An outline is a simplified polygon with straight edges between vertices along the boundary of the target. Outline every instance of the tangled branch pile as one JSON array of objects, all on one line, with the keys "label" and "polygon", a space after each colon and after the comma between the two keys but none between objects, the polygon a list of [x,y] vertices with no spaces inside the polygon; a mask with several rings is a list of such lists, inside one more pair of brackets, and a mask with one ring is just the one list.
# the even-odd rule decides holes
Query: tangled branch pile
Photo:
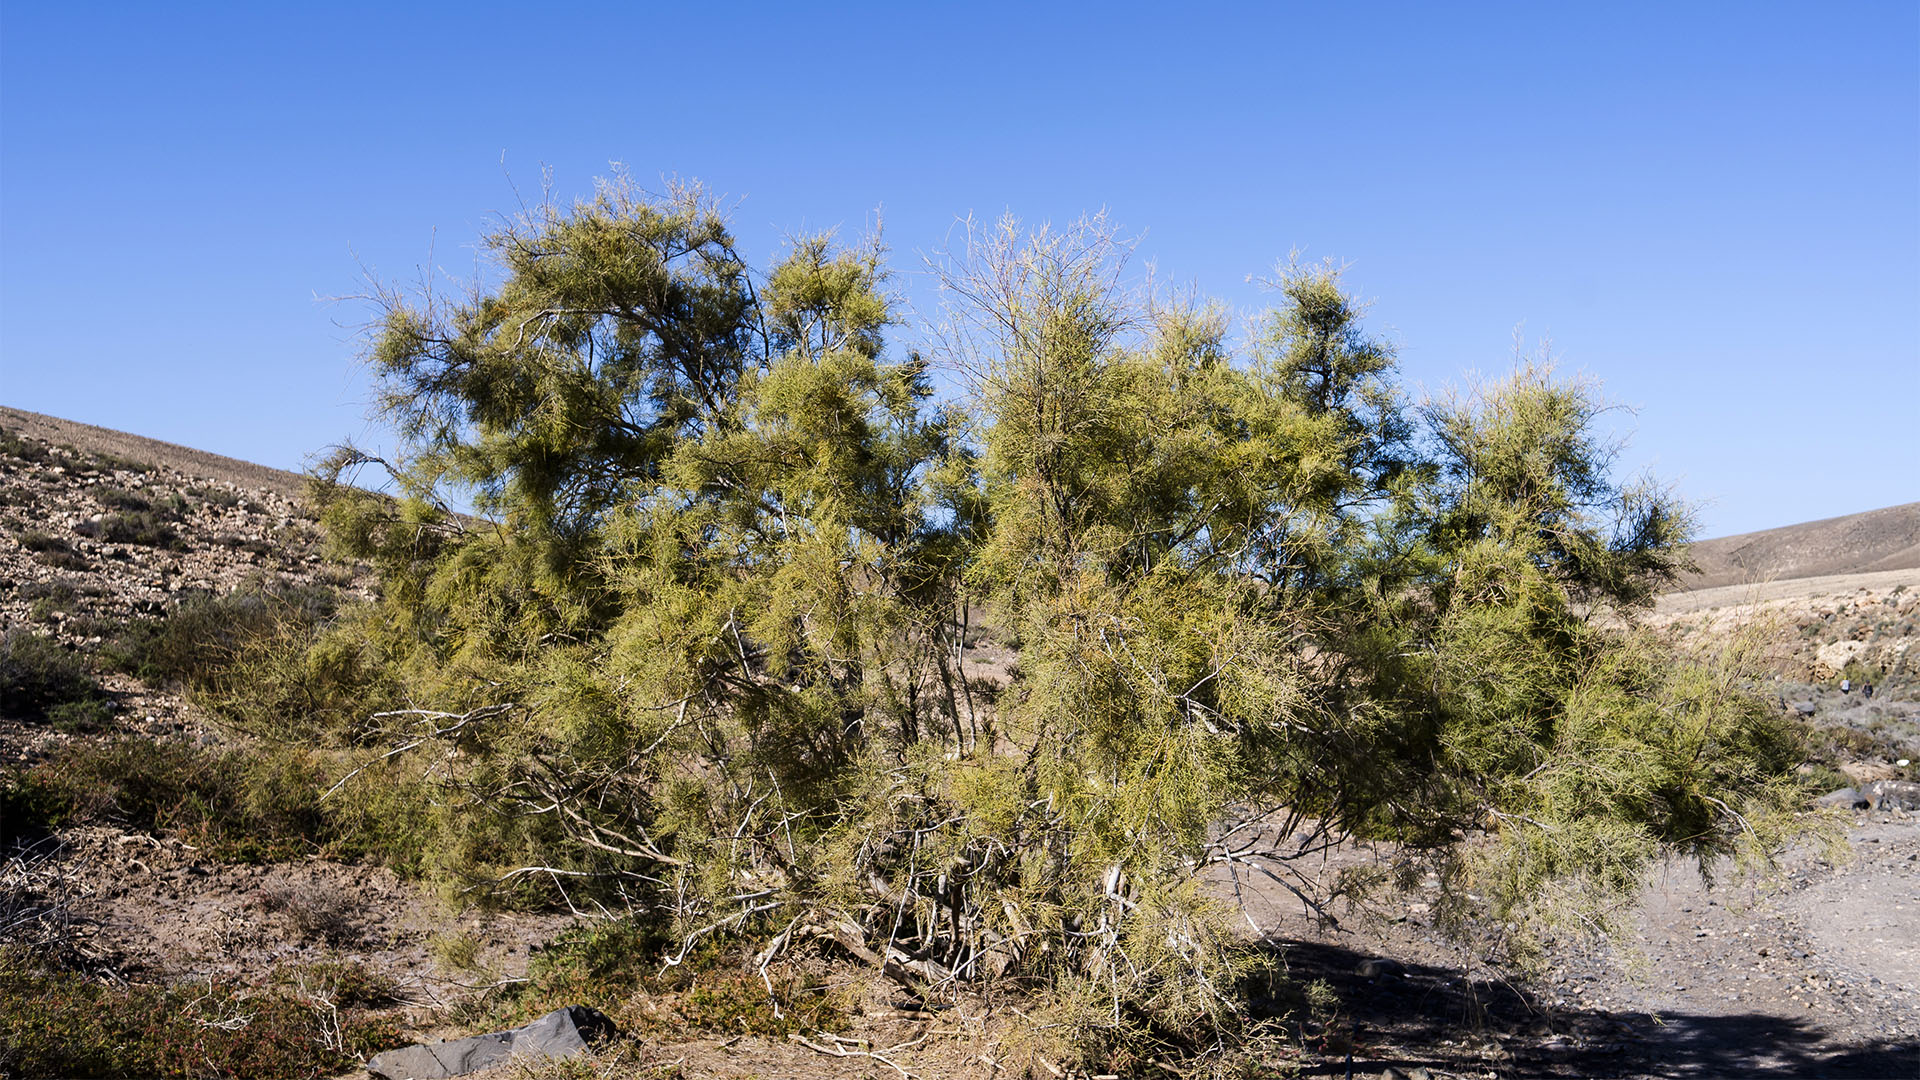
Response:
[{"label": "tangled branch pile", "polygon": [[[1276,306],[1242,329],[1217,307],[1130,292],[1123,249],[1098,220],[1064,232],[984,228],[935,267],[950,303],[928,353],[888,358],[891,306],[882,249],[809,237],[764,276],[743,262],[720,215],[695,191],[653,197],[613,182],[574,208],[543,206],[487,236],[500,281],[458,298],[385,291],[369,352],[409,455],[389,466],[404,497],[373,497],[343,482],[374,459],[343,449],[317,484],[333,543],[380,570],[382,601],[335,619],[300,655],[302,690],[299,737],[361,747],[369,762],[334,798],[399,762],[430,778],[444,871],[496,889],[624,899],[674,931],[669,964],[713,934],[751,942],[759,966],[804,943],[864,961],[926,1000],[984,985],[1021,985],[1081,1042],[1210,1045],[1242,1034],[1248,949],[1204,880],[1215,866],[1308,892],[1282,851],[1221,823],[1230,803],[1320,831],[1398,840],[1521,936],[1542,920],[1607,911],[1660,851],[1726,854],[1775,822],[1796,750],[1777,720],[1739,691],[1739,670],[1682,663],[1634,628],[1632,615],[1683,567],[1687,512],[1659,487],[1614,482],[1593,389],[1531,365],[1468,396],[1413,407],[1399,391],[1392,348],[1369,334],[1332,268],[1293,266],[1274,282]],[[1005,679],[971,671],[966,639],[982,614],[1018,657]],[[940,364],[965,394],[936,405],[930,377]]]}]

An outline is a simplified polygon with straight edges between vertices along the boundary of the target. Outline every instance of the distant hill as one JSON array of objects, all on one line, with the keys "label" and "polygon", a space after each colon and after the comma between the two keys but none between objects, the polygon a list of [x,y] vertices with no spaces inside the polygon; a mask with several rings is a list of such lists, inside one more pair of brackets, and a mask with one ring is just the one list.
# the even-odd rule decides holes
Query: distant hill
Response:
[{"label": "distant hill", "polygon": [[0,405],[0,428],[57,444],[173,469],[189,475],[214,479],[248,488],[266,489],[288,498],[299,499],[304,489],[305,479],[302,475],[149,438]]},{"label": "distant hill", "polygon": [[1695,590],[1773,580],[1808,578],[1920,568],[1920,506],[1918,502],[1839,517],[1698,542],[1692,549],[1701,571],[1682,582],[1682,589]]}]

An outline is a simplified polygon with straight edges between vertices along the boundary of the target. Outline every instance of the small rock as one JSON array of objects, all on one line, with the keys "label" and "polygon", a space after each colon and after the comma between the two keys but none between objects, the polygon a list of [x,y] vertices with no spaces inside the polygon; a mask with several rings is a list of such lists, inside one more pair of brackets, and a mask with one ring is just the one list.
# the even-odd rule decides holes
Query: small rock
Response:
[{"label": "small rock", "polygon": [[586,1049],[589,1043],[612,1033],[612,1023],[596,1010],[579,1005],[562,1008],[521,1027],[500,1032],[431,1044],[418,1044],[384,1052],[375,1056],[366,1066],[370,1073],[393,1080],[432,1080],[463,1075],[518,1057],[539,1060],[565,1057]]},{"label": "small rock", "polygon": [[1881,810],[1920,810],[1920,783],[1896,780],[1882,780],[1871,784],[1866,793],[1872,797],[1874,808]]},{"label": "small rock", "polygon": [[1389,958],[1377,957],[1364,960],[1355,968],[1356,973],[1364,978],[1390,977],[1403,975],[1405,970],[1402,964]]},{"label": "small rock", "polygon": [[1873,801],[1867,794],[1856,788],[1849,787],[1834,791],[1815,800],[1816,805],[1824,807],[1837,807],[1856,810],[1872,809]]}]

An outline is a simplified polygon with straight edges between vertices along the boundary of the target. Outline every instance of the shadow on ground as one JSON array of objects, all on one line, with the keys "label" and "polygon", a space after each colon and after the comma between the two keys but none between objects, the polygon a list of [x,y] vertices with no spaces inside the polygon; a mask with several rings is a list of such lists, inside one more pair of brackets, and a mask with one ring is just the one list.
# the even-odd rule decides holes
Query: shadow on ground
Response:
[{"label": "shadow on ground", "polygon": [[1324,1032],[1305,1028],[1297,1033],[1316,1051],[1302,1070],[1304,1076],[1377,1076],[1388,1067],[1480,1076],[1629,1078],[1826,1077],[1838,1080],[1913,1080],[1920,1077],[1920,1042],[1890,1039],[1840,1045],[1804,1018],[1751,1013],[1712,1015],[1628,1013],[1554,1005],[1518,986],[1492,979],[1470,979],[1453,969],[1383,961],[1369,954],[1327,944],[1290,942],[1279,945],[1295,983],[1326,981],[1341,999],[1341,1017]]}]

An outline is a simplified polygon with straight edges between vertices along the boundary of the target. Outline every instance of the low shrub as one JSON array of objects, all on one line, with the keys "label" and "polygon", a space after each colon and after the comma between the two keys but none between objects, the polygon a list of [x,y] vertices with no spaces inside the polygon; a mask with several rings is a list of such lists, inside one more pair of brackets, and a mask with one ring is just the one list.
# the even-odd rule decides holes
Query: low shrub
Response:
[{"label": "low shrub", "polygon": [[130,472],[140,474],[150,474],[158,470],[155,465],[109,452],[100,451],[89,454],[87,464],[93,469],[104,472]]},{"label": "low shrub", "polygon": [[169,550],[185,550],[173,525],[174,517],[158,509],[115,511],[95,520],[85,521],[76,526],[76,530],[89,537],[106,543],[127,544]]},{"label": "low shrub", "polygon": [[348,936],[350,929],[349,917],[350,905],[345,897],[334,890],[318,884],[276,885],[261,889],[253,897],[253,905],[265,912],[283,917],[304,935],[332,942],[339,942]]},{"label": "low shrub", "polygon": [[52,458],[51,452],[43,445],[25,440],[4,428],[0,428],[0,455],[33,464],[46,464],[51,462]]},{"label": "low shrub", "polygon": [[134,621],[114,642],[102,649],[103,659],[116,668],[150,683],[207,691],[219,685],[223,671],[254,641],[276,634],[289,625],[306,630],[332,614],[338,602],[336,593],[322,588],[252,583],[223,596],[204,592],[190,593],[162,618]]},{"label": "low shrub", "polygon": [[112,700],[96,679],[86,659],[66,649],[52,639],[19,627],[0,637],[0,713],[24,720],[48,722],[70,731],[90,730],[106,722],[113,712]]},{"label": "low shrub", "polygon": [[20,843],[40,838],[48,829],[63,823],[71,813],[71,801],[65,789],[33,771],[21,770],[0,770],[0,854],[12,853]]},{"label": "low shrub", "polygon": [[276,549],[270,541],[228,534],[222,534],[214,538],[214,543],[231,550],[237,550],[256,555],[269,555]]},{"label": "low shrub", "polygon": [[320,998],[330,1001],[337,1007],[386,1007],[398,1004],[401,1000],[398,986],[390,979],[359,962],[350,960],[324,960],[283,966],[275,971],[271,981],[274,986],[287,988],[306,998]]},{"label": "low shrub", "polygon": [[355,778],[353,790],[330,801],[323,796],[353,766],[343,758],[294,747],[246,747],[216,750],[185,742],[124,739],[70,743],[34,766],[0,775],[0,796],[10,801],[12,826],[22,832],[89,820],[159,835],[173,835],[194,844],[206,857],[227,862],[262,863],[320,854],[342,859],[378,861],[410,875],[418,872],[438,826],[425,789],[415,777],[391,768],[368,768]]},{"label": "low shrub", "polygon": [[320,995],[311,984],[254,991],[220,982],[175,986],[111,986],[74,972],[45,970],[21,949],[0,948],[0,1075],[92,1077],[318,1077],[350,1072],[368,1055],[396,1044],[400,1033],[394,1019]]},{"label": "low shrub", "polygon": [[108,510],[141,511],[153,511],[155,506],[151,499],[144,495],[121,488],[109,486],[102,486],[93,489],[92,494],[95,500]]},{"label": "low shrub", "polygon": [[255,582],[223,596],[201,593],[188,596],[162,618],[132,622],[100,649],[106,663],[152,684],[184,689],[234,728],[272,741],[336,746],[352,742],[371,714],[399,704],[393,673],[369,655],[370,637],[348,618],[336,618],[342,595],[330,586]]},{"label": "low shrub", "polygon": [[32,557],[35,561],[50,568],[78,572],[89,572],[93,566],[86,558],[63,543],[60,547],[35,552]]},{"label": "low shrub", "polygon": [[17,596],[31,601],[29,617],[32,621],[45,623],[52,620],[54,614],[71,612],[79,599],[79,593],[64,581],[29,583],[18,590]]},{"label": "low shrub", "polygon": [[1860,692],[1865,685],[1884,682],[1885,673],[1878,668],[1855,659],[1849,661],[1839,674],[1842,679],[1849,680],[1852,688],[1856,692]]},{"label": "low shrub", "polygon": [[232,490],[208,485],[209,486],[193,486],[186,489],[185,494],[192,498],[200,500],[203,504],[220,509],[230,509],[238,506],[241,500],[240,494]]},{"label": "low shrub", "polygon": [[43,531],[31,530],[21,534],[17,540],[24,550],[35,553],[70,551],[71,547],[66,541]]},{"label": "low shrub", "polygon": [[515,1024],[567,1004],[586,1003],[610,1015],[619,1027],[630,1032],[692,1030],[728,1034],[753,1034],[777,1038],[796,1032],[845,1029],[851,1001],[817,973],[786,962],[771,966],[765,979],[746,962],[747,943],[721,934],[705,938],[672,965],[663,958],[680,953],[680,943],[658,925],[627,917],[570,929],[533,959],[526,982],[508,986],[469,1017],[477,1024]]}]

